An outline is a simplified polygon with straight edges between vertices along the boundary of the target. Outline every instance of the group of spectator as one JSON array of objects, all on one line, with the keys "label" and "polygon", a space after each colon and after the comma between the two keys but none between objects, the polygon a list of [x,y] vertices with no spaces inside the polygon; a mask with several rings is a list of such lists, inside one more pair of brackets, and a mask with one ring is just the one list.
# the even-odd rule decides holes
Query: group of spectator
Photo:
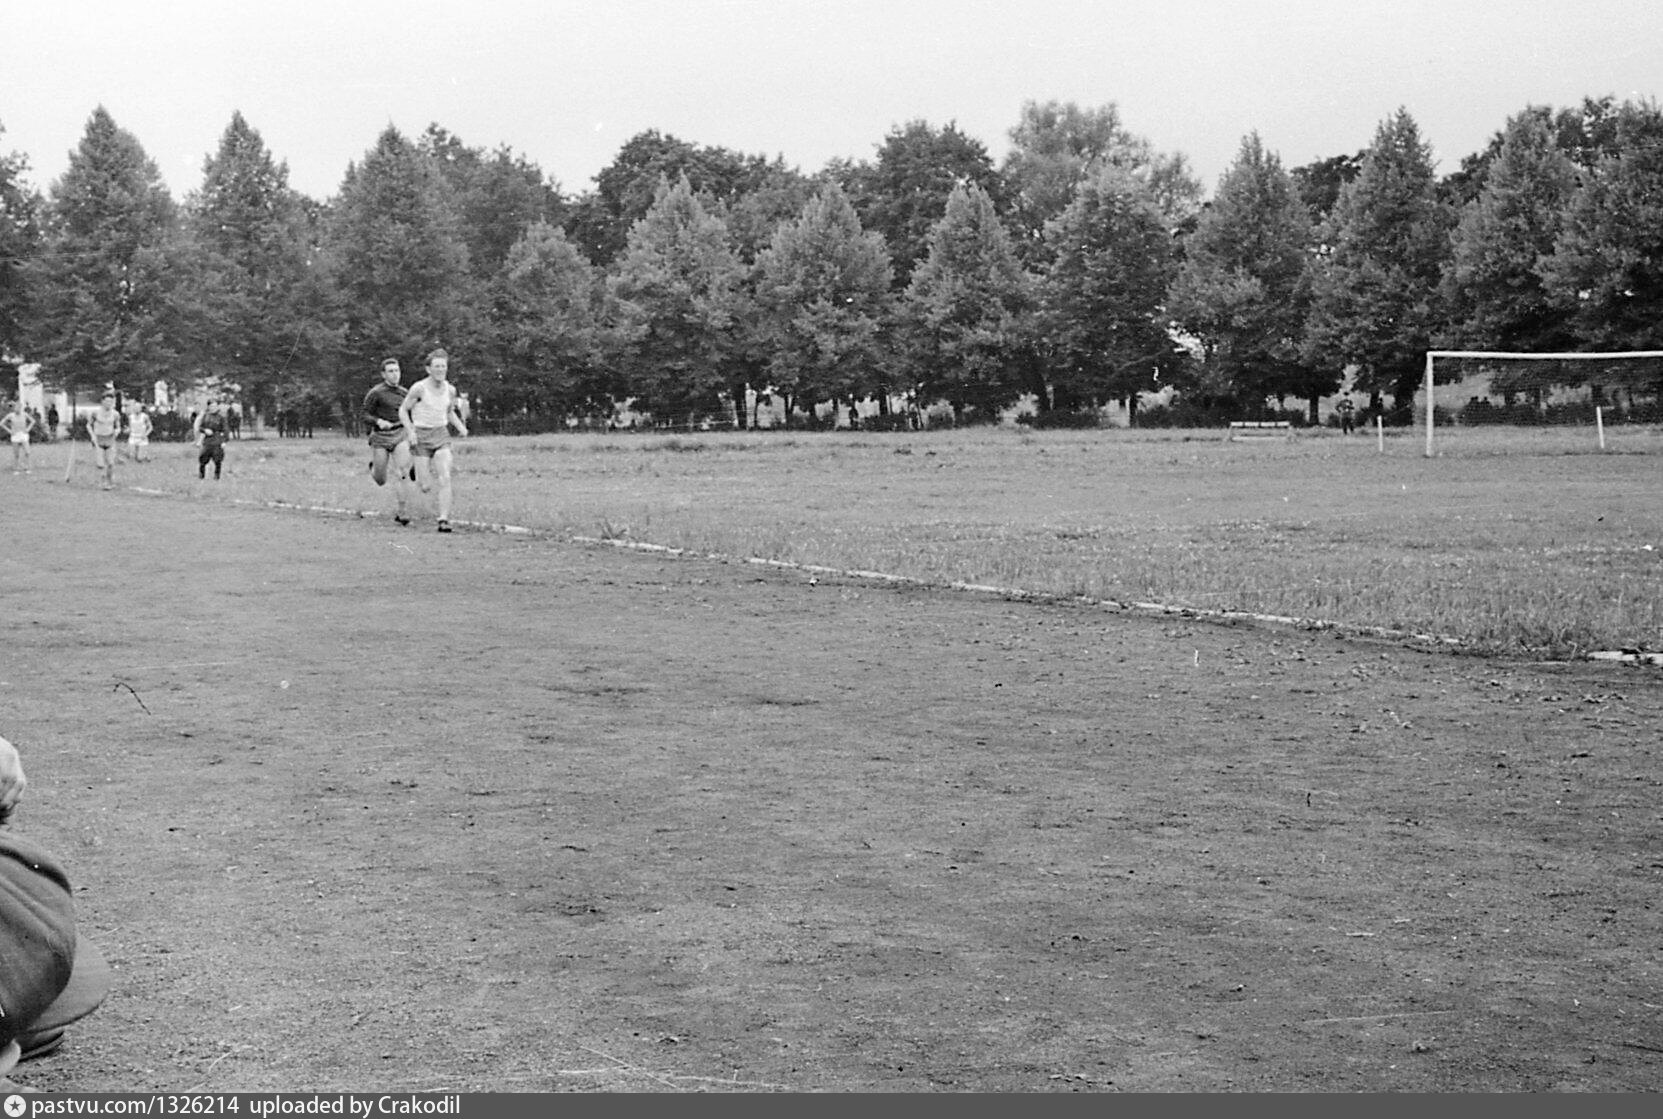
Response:
[{"label": "group of spectator", "polygon": [[122,407],[119,395],[113,386],[106,389],[97,408],[61,427],[57,405],[49,405],[44,413],[18,399],[0,406],[0,437],[11,445],[13,474],[32,473],[31,443],[84,437],[94,445],[95,465],[107,489],[113,486],[113,468],[118,458],[125,457],[139,464],[148,460],[151,439],[194,442],[204,451],[198,470],[205,477],[207,465],[212,465],[217,479],[222,469],[225,441],[240,437],[241,411],[238,405],[212,401],[203,412],[184,417],[169,411],[138,406]]},{"label": "group of spectator", "polygon": [[316,406],[308,405],[303,407],[278,409],[273,417],[278,436],[288,438],[313,438],[318,409]]}]

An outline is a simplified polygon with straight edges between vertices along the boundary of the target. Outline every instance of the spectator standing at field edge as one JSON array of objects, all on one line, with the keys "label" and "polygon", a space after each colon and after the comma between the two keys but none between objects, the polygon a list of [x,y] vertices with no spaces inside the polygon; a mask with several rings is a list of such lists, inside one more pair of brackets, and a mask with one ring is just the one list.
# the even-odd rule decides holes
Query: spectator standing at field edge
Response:
[{"label": "spectator standing at field edge", "polygon": [[199,479],[205,480],[207,465],[212,462],[216,481],[220,480],[225,454],[224,445],[228,435],[228,424],[221,404],[217,401],[211,401],[203,414],[197,421],[195,434],[199,453],[198,459]]},{"label": "spectator standing at field edge", "polygon": [[145,462],[145,449],[149,444],[149,438],[154,428],[153,419],[143,407],[136,407],[130,416],[128,422],[128,440],[130,456],[135,463]]},{"label": "spectator standing at field edge", "polygon": [[437,529],[443,533],[450,533],[452,451],[450,445],[452,428],[464,438],[469,432],[460,412],[456,387],[448,381],[448,353],[442,348],[436,348],[428,354],[426,361],[427,377],[413,385],[402,403],[400,413],[412,452],[417,457],[427,459],[428,471],[424,477],[418,471],[418,483],[424,493],[436,487]]},{"label": "spectator standing at field edge", "polygon": [[407,512],[412,456],[401,410],[407,392],[401,385],[401,368],[397,358],[389,356],[383,359],[381,366],[382,379],[366,395],[362,408],[371,454],[369,467],[372,479],[378,487],[386,484],[390,464],[392,469],[396,507],[394,519],[400,526],[411,523]]},{"label": "spectator standing at field edge", "polygon": [[14,454],[13,473],[31,473],[30,446],[31,430],[38,425],[34,415],[28,410],[20,397],[16,402],[14,410],[0,417],[0,427],[7,432]]}]

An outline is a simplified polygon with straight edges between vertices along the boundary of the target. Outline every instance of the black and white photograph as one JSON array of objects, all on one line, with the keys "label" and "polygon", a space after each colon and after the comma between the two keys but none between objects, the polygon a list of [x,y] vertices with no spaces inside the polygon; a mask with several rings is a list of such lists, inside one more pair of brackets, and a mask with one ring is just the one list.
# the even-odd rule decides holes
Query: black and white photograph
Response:
[{"label": "black and white photograph", "polygon": [[1656,0],[1173,0],[841,0],[0,1],[0,518],[0,1098],[10,1119],[112,1107],[125,1114],[510,1116],[557,1096],[1019,1096],[1648,1095],[1663,1090],[1663,12]]}]

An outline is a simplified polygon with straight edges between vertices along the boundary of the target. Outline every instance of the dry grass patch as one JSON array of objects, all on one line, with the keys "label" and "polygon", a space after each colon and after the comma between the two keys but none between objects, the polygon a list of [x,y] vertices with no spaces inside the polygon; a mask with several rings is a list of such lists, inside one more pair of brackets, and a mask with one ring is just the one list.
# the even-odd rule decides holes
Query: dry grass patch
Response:
[{"label": "dry grass patch", "polygon": [[[1596,648],[1663,648],[1663,534],[1655,428],[1610,432],[1605,454],[1582,432],[1458,432],[1441,437],[1438,457],[1425,459],[1419,433],[1394,433],[1380,451],[1373,436],[1306,435],[1290,443],[1233,445],[1214,433],[1033,432],[985,429],[892,435],[748,433],[692,436],[588,435],[473,439],[460,445],[456,515],[468,521],[517,524],[555,535],[618,538],[704,552],[890,573],[935,582],[988,584],[1041,593],[1275,615],[1447,636],[1477,650],[1570,657]],[[330,438],[234,442],[224,485],[197,483],[189,449],[160,447],[154,464],[122,467],[121,481],[200,499],[267,501],[363,511],[390,509],[390,496],[368,483],[361,443]]]}]

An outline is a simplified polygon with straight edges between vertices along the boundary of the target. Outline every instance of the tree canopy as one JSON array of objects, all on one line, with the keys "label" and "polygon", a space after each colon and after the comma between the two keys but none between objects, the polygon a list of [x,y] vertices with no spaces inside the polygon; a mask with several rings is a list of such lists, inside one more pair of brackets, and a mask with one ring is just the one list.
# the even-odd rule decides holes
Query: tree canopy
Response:
[{"label": "tree canopy", "polygon": [[[518,431],[629,401],[667,416],[723,411],[743,423],[743,401],[772,388],[795,409],[916,390],[984,419],[1029,393],[1041,408],[1086,410],[1162,387],[1214,414],[1254,415],[1291,397],[1309,403],[1309,418],[1347,376],[1394,420],[1408,420],[1427,349],[1657,349],[1663,313],[1663,117],[1655,104],[1605,96],[1561,109],[1531,104],[1441,180],[1415,121],[1402,109],[1381,122],[1369,147],[1288,170],[1257,134],[1249,134],[1208,200],[1182,157],[1131,131],[1114,103],[1025,102],[1001,164],[956,125],[910,120],[883,136],[870,160],[837,159],[807,176],[779,158],[699,144],[651,129],[630,137],[588,190],[572,196],[512,148],[477,149],[435,122],[413,139],[388,126],[325,202],[301,196],[253,123],[236,112],[182,204],[173,201],[139,142],[98,107],[63,175],[43,197],[30,186],[22,154],[0,155],[0,359],[40,362],[49,385],[78,392],[113,384],[135,396],[156,380],[218,382],[258,412],[305,398],[353,411],[384,354],[417,366],[428,347],[446,345],[456,379]],[[1614,376],[1579,364],[1552,372],[1564,384]],[[1623,381],[1633,393],[1663,395],[1650,372]]]},{"label": "tree canopy", "polygon": [[888,246],[898,288],[905,286],[917,264],[928,254],[935,224],[944,216],[950,194],[961,185],[974,184],[993,201],[1001,197],[1004,189],[985,146],[959,130],[954,122],[937,129],[924,120],[914,120],[891,131],[879,147],[875,162],[842,167],[840,178],[865,228],[882,234]]}]

